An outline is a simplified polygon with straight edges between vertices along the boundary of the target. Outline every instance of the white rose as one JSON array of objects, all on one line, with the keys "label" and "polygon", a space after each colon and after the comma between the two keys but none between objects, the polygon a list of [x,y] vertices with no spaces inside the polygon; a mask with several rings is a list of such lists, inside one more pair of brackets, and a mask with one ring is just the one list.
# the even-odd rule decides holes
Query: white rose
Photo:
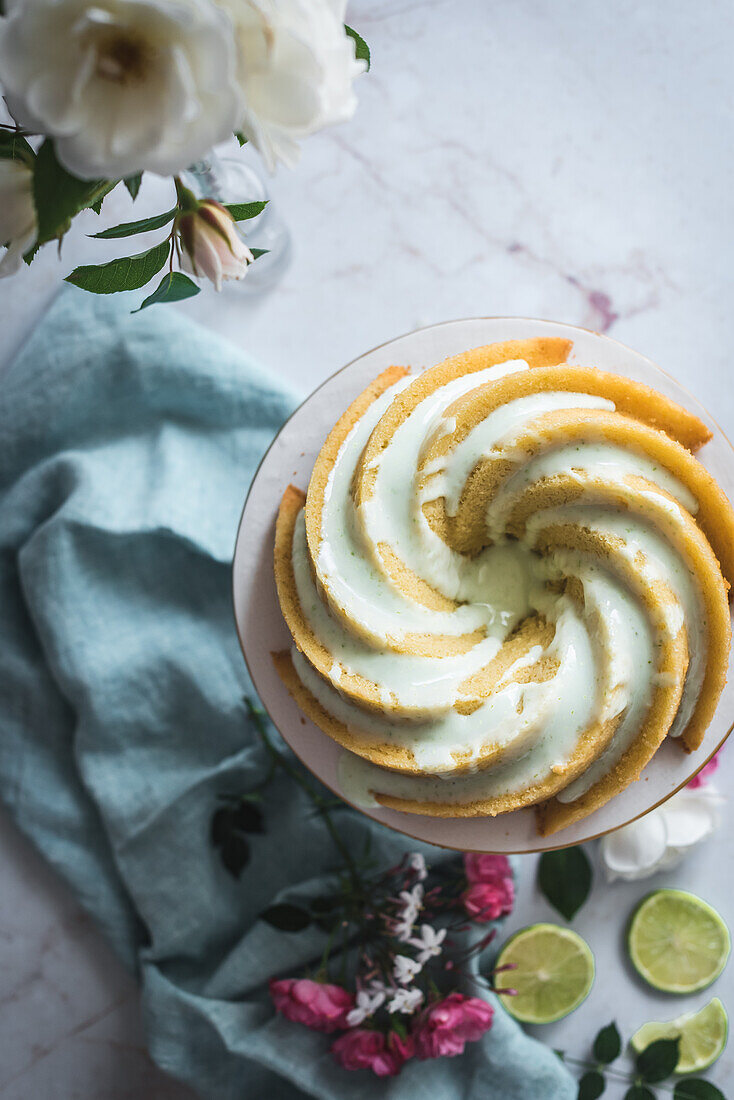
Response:
[{"label": "white rose", "polygon": [[278,160],[292,166],[298,157],[300,140],[328,125],[349,119],[357,108],[352,82],[366,69],[366,62],[356,59],[354,43],[344,30],[345,0],[217,0],[229,14],[234,25],[238,57],[238,75],[244,97],[245,111],[238,127],[255,146],[272,172]]},{"label": "white rose", "polygon": [[55,138],[58,158],[67,170],[82,178],[119,178],[147,169],[163,174],[175,173],[202,156],[216,143],[225,140],[241,119],[241,93],[235,78],[235,55],[230,20],[211,0],[94,0],[11,0],[6,19],[0,23],[0,68],[7,103],[17,122]]},{"label": "white rose", "polygon": [[0,262],[0,277],[15,273],[20,267],[24,253],[34,244],[36,237],[36,217],[32,189],[32,170],[21,160],[0,159],[0,246],[4,245],[8,247]]},{"label": "white rose", "polygon": [[658,808],[629,824],[604,837],[601,842],[601,857],[608,882],[618,878],[628,881],[644,878],[677,864],[691,848],[705,839],[718,827],[720,820],[719,807],[725,800],[712,786],[693,789],[686,787]]}]

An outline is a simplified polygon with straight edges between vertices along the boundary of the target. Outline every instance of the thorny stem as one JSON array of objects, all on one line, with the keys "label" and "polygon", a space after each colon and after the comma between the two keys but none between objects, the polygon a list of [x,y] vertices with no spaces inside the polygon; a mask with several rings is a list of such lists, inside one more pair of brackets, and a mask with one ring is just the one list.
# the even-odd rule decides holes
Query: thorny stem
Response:
[{"label": "thorny stem", "polygon": [[263,712],[253,704],[247,696],[245,700],[250,715],[266,748],[270,755],[274,765],[282,768],[304,791],[318,809],[335,846],[346,864],[354,889],[361,893],[363,888],[363,884],[357,868],[349,850],[339,835],[327,807],[326,801],[285,757],[273,745],[267,732],[263,718]]}]

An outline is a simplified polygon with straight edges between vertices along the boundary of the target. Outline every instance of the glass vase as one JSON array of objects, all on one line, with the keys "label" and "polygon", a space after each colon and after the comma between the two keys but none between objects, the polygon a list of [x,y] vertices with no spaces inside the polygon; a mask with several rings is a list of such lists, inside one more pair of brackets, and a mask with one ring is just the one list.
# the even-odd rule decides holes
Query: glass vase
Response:
[{"label": "glass vase", "polygon": [[[267,250],[250,267],[244,279],[225,283],[225,289],[247,294],[259,293],[270,289],[280,281],[290,261],[291,245],[289,231],[270,200],[263,212],[254,218],[237,224],[237,230],[248,247]],[[264,200],[269,198],[265,183],[259,173],[242,159],[235,157],[221,157],[212,152],[206,158],[190,166],[182,175],[183,181],[198,198],[212,198],[223,203],[244,203]]]}]

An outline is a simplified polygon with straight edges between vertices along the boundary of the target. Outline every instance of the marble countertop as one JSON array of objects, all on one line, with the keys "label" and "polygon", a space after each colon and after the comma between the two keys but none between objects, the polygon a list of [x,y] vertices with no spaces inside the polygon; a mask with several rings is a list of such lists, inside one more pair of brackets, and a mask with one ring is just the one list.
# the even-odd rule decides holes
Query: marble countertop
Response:
[{"label": "marble countertop", "polygon": [[[577,0],[520,0],[506,5],[464,0],[358,0],[348,16],[373,47],[373,71],[362,80],[354,122],[311,139],[295,172],[280,172],[270,186],[273,202],[293,231],[293,261],[281,284],[271,293],[207,292],[178,308],[240,345],[303,393],[362,351],[416,326],[461,316],[514,315],[553,318],[609,333],[657,361],[698,396],[734,437],[734,389],[730,377],[734,283],[731,244],[734,209],[731,133],[734,78],[730,57],[734,18],[727,0],[635,0],[603,5]],[[134,986],[69,894],[4,817],[0,819],[0,1100],[182,1100],[191,1093],[160,1075],[145,1055]],[[584,1011],[537,1034],[582,1055],[599,1027],[614,1015],[627,1036],[646,1019],[666,1018],[705,1002],[715,992],[734,1009],[732,966],[712,991],[682,1000],[651,994],[630,973],[622,946],[624,920],[637,899],[654,886],[673,884],[699,892],[732,920],[733,847],[728,843],[729,806],[721,832],[677,870],[644,883],[599,886],[575,923],[597,956],[597,982]],[[81,236],[80,227],[64,245],[61,265],[51,248],[0,290],[4,340],[0,365],[14,353],[72,266],[105,258],[105,245]],[[512,927],[554,916],[533,888],[533,857],[526,857]],[[146,180],[134,216],[156,212],[168,198],[168,183]],[[104,206],[107,225],[133,217],[127,196],[113,194]],[[711,1076],[722,1087],[734,1077],[734,1048],[720,1059]],[[716,783],[724,792],[734,784],[734,747],[726,755]],[[621,1099],[623,1089],[611,1085],[604,1096]]]}]

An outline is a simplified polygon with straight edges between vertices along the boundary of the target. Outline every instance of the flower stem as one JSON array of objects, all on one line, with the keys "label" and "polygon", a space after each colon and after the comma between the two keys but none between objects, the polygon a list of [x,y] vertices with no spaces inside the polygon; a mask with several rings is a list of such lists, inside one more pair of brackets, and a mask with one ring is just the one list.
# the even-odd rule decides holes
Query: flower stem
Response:
[{"label": "flower stem", "polygon": [[328,810],[326,801],[285,757],[273,745],[265,727],[263,712],[253,704],[250,698],[246,697],[245,701],[250,715],[256,726],[258,732],[275,765],[279,766],[301,787],[318,810],[335,846],[344,860],[355,891],[362,893],[363,884],[355,863],[347,847],[341,838]]},{"label": "flower stem", "polygon": [[[638,1075],[614,1069],[607,1065],[575,1057],[562,1052],[563,1054],[563,1061],[576,1067],[587,1070],[595,1070],[600,1073],[607,1075],[614,1080],[628,1084],[633,1084],[638,1082]],[[655,1083],[655,1088],[671,1093],[674,1093],[674,1088],[661,1082]]]}]

